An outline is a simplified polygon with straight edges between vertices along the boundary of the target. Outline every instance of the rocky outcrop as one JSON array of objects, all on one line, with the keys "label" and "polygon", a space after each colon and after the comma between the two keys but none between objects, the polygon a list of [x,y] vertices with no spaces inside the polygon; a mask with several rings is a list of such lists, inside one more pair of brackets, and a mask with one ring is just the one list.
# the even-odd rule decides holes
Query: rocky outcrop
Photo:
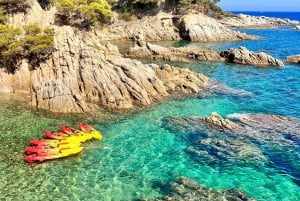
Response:
[{"label": "rocky outcrop", "polygon": [[236,49],[229,49],[224,51],[218,52],[214,50],[207,48],[202,48],[194,46],[190,46],[177,48],[172,47],[168,48],[146,42],[142,40],[138,40],[133,47],[130,48],[125,57],[141,58],[154,59],[160,59],[169,61],[180,62],[189,62],[189,59],[196,59],[202,61],[224,61],[241,64],[245,64],[264,67],[269,66],[284,66],[284,63],[263,52],[255,53],[246,49],[245,47],[240,47]]},{"label": "rocky outcrop", "polygon": [[300,55],[295,55],[293,56],[288,56],[286,59],[287,62],[291,63],[300,64]]},{"label": "rocky outcrop", "polygon": [[135,45],[135,46],[130,48],[126,55],[128,57],[139,58],[156,59],[160,59],[169,61],[180,62],[189,62],[189,59],[196,59],[202,61],[224,61],[225,59],[220,56],[217,52],[211,49],[207,48],[201,48],[189,46],[189,47],[174,48],[174,47],[169,48],[163,47],[159,45],[152,44],[148,42],[142,42],[138,41]]},{"label": "rocky outcrop", "polygon": [[[2,92],[9,92],[20,89],[21,84],[28,93],[32,85],[32,105],[38,108],[46,109],[57,112],[85,112],[92,111],[101,107],[115,110],[120,109],[129,109],[146,106],[161,100],[173,94],[187,94],[199,92],[205,85],[209,79],[203,75],[192,72],[186,69],[181,69],[166,65],[160,66],[152,64],[145,65],[138,61],[124,58],[119,53],[116,47],[109,44],[105,46],[97,42],[96,36],[90,33],[83,35],[76,35],[71,27],[65,26],[55,28],[57,35],[55,39],[55,51],[50,59],[45,62],[38,68],[32,71],[28,71],[28,65],[22,65],[19,71],[14,75],[9,75],[3,72],[5,76],[2,76],[0,81],[4,87],[0,87]],[[11,78],[16,79],[15,75],[20,75],[20,84],[13,83]]]},{"label": "rocky outcrop", "polygon": [[258,66],[276,66],[283,67],[284,65],[283,61],[278,60],[267,54],[263,52],[255,53],[246,49],[245,47],[238,47],[240,48],[233,49],[233,48],[223,51],[220,52],[220,55],[226,59],[229,62],[237,63],[242,64],[248,64]]},{"label": "rocky outcrop", "polygon": [[249,197],[241,191],[238,189],[214,190],[216,189],[205,187],[207,186],[200,185],[195,181],[191,179],[184,177],[180,177],[174,182],[169,183],[162,185],[163,190],[164,189],[169,189],[168,193],[171,195],[160,198],[154,199],[156,201],[197,201],[201,200],[210,201],[215,201],[219,200],[226,201],[255,201],[255,199]]},{"label": "rocky outcrop", "polygon": [[148,16],[141,19],[137,19],[129,22],[126,22],[121,20],[115,19],[114,23],[109,27],[103,30],[97,32],[97,35],[100,40],[129,40],[134,38],[139,35],[142,35],[146,41],[177,40],[185,39],[193,41],[201,41],[205,42],[210,41],[227,41],[249,39],[253,39],[257,37],[247,35],[239,32],[233,31],[225,27],[212,18],[209,17],[202,14],[187,15],[181,16],[160,12],[155,16]]},{"label": "rocky outcrop", "polygon": [[235,129],[239,127],[239,125],[227,119],[222,118],[221,116],[214,112],[209,116],[207,117],[199,117],[201,118],[194,117],[190,117],[191,119],[195,119],[195,118],[199,121],[201,121],[206,124],[219,130],[231,130]]},{"label": "rocky outcrop", "polygon": [[293,27],[297,30],[300,30],[300,25],[296,25]]},{"label": "rocky outcrop", "polygon": [[219,23],[214,19],[202,14],[189,14],[191,15],[186,15],[181,18],[180,27],[180,33],[182,38],[187,40],[194,41],[200,41],[204,42],[215,41],[229,41],[249,39],[254,39],[257,37],[247,35],[239,32],[233,31],[227,28]]},{"label": "rocky outcrop", "polygon": [[243,14],[239,14],[239,15],[232,17],[226,17],[218,21],[222,24],[229,27],[240,28],[274,28],[280,26],[292,25],[296,25],[299,24],[299,21],[292,21],[288,19],[275,18],[262,16],[252,16]]}]

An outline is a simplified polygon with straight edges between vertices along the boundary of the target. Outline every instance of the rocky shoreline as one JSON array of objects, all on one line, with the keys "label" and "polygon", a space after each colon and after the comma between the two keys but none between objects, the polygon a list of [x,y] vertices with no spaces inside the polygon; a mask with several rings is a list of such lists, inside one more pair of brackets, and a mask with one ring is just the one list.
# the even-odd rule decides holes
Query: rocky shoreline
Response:
[{"label": "rocky shoreline", "polygon": [[222,24],[227,27],[234,28],[265,28],[267,29],[272,28],[276,28],[280,26],[285,26],[289,25],[297,27],[300,23],[299,21],[287,19],[275,18],[263,16],[253,16],[242,14],[240,14],[233,17],[226,17],[218,21]]},{"label": "rocky shoreline", "polygon": [[[31,70],[30,61],[25,59],[21,61],[17,70],[13,74],[6,72],[4,67],[0,69],[0,93],[7,93],[24,92],[31,96],[31,105],[36,108],[65,113],[79,113],[95,111],[101,108],[112,110],[125,110],[148,106],[152,104],[163,100],[176,94],[196,94],[206,88],[206,84],[209,78],[201,74],[167,65],[143,64],[138,61],[123,57],[119,52],[117,47],[110,44],[107,40],[138,40],[138,45],[130,50],[127,56],[139,58],[157,58],[170,61],[188,62],[190,58],[206,61],[222,61],[259,66],[284,66],[282,62],[262,52],[254,53],[242,47],[218,52],[207,48],[202,49],[189,47],[177,48],[165,48],[142,41],[177,40],[185,39],[191,41],[213,42],[257,39],[257,37],[234,31],[226,27],[216,20],[200,13],[195,14],[177,15],[161,12],[154,16],[148,16],[128,22],[116,18],[111,25],[101,30],[81,31],[69,26],[61,26],[55,25],[55,8],[46,11],[41,8],[37,1],[31,0],[31,6],[26,13],[19,13],[9,16],[9,24],[19,26],[34,22],[43,28],[50,26],[55,31],[54,50],[49,59],[44,61],[36,68]],[[288,20],[278,20],[277,24],[296,23]],[[43,21],[36,17],[43,16]],[[268,21],[272,19],[262,18]],[[224,87],[218,90],[224,91]]]},{"label": "rocky shoreline", "polygon": [[171,47],[172,48],[167,48],[157,45],[152,44],[143,40],[138,39],[134,46],[130,48],[125,56],[127,57],[153,59],[160,59],[168,61],[179,62],[189,62],[188,58],[189,59],[195,59],[201,61],[209,61],[226,62],[242,64],[252,65],[262,67],[274,66],[277,67],[283,67],[284,63],[263,52],[256,53],[248,50],[244,47],[242,47],[220,51],[219,52],[212,49],[206,48],[193,47],[193,46],[177,48]]}]

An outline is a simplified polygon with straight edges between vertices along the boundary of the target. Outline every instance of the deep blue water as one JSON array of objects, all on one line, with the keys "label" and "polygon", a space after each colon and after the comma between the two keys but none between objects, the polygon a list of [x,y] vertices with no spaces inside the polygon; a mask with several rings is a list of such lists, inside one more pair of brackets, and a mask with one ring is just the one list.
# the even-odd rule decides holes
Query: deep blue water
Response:
[{"label": "deep blue water", "polygon": [[300,21],[300,12],[276,12],[264,11],[260,12],[256,11],[229,11],[235,14],[245,14],[255,16],[264,16],[269,17],[284,18],[282,19],[287,18],[291,20],[295,20]]},{"label": "deep blue water", "polygon": [[[170,116],[206,116],[212,112],[216,112],[224,116],[236,113],[263,113],[289,116],[300,118],[300,66],[287,64],[284,69],[276,68],[262,68],[251,66],[224,63],[196,62],[189,64],[175,64],[204,74],[232,87],[250,92],[252,96],[213,95],[201,98],[197,97],[192,97],[181,100],[169,100],[138,113],[132,114],[118,120],[105,124],[100,123],[101,119],[96,117],[90,120],[96,128],[103,132],[103,142],[92,142],[85,145],[85,151],[77,157],[31,166],[23,163],[22,149],[26,146],[25,137],[29,139],[38,136],[44,129],[65,123],[58,119],[42,117],[20,109],[14,110],[0,109],[1,158],[5,156],[0,162],[0,200],[134,200],[142,198],[154,198],[164,195],[156,184],[175,180],[179,176],[189,177],[204,185],[217,189],[232,188],[239,188],[248,195],[260,201],[300,201],[300,186],[296,181],[300,181],[299,174],[300,166],[300,152],[299,143],[292,152],[288,152],[279,144],[275,150],[260,150],[271,156],[277,156],[272,160],[279,164],[273,166],[262,163],[256,164],[235,164],[223,166],[218,163],[213,165],[203,161],[199,162],[186,152],[188,147],[183,139],[163,128],[163,118]],[[220,43],[192,43],[181,41],[164,45],[181,46],[187,45],[206,46],[218,49],[225,49],[233,47],[245,46],[250,50],[257,51],[262,50],[277,58],[282,59],[289,55],[300,54],[300,32],[284,26],[278,29],[264,30],[241,30],[251,34],[261,36],[261,40],[255,40]],[[10,162],[11,155],[18,155],[14,162]]]}]

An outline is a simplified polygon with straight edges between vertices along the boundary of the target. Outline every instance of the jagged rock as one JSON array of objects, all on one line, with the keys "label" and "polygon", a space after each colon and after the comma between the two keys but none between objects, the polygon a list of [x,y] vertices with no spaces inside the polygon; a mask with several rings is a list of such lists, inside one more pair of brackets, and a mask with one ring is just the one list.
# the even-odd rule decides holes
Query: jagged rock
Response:
[{"label": "jagged rock", "polygon": [[278,60],[267,54],[263,52],[255,53],[246,49],[245,47],[240,47],[236,49],[233,49],[233,48],[223,51],[220,52],[220,55],[230,62],[242,64],[247,64],[261,66],[276,66],[283,67],[284,65],[283,61]]},{"label": "jagged rock", "polygon": [[126,55],[128,57],[140,58],[155,59],[160,59],[169,61],[180,62],[189,62],[188,58],[189,59],[195,59],[203,61],[224,61],[224,58],[223,58],[215,51],[211,49],[207,48],[201,48],[189,46],[190,47],[185,47],[175,48],[173,47],[169,48],[163,47],[159,45],[152,44],[148,42],[144,42],[138,41],[135,45],[135,46],[130,48]]},{"label": "jagged rock", "polygon": [[221,116],[214,112],[212,112],[210,116],[206,117],[191,117],[189,118],[197,121],[201,121],[206,124],[219,130],[231,130],[235,129],[239,127],[239,125],[227,119],[222,118]]},{"label": "jagged rock", "polygon": [[256,37],[245,34],[239,32],[233,31],[227,28],[219,23],[214,19],[202,14],[189,14],[191,15],[186,15],[182,17],[180,25],[180,33],[182,38],[185,39],[192,41],[201,41],[205,42],[214,41],[228,41],[248,39],[255,39]]},{"label": "jagged rock", "polygon": [[300,64],[300,55],[295,55],[293,56],[288,56],[286,59],[287,62],[291,63]]},{"label": "jagged rock", "polygon": [[184,177],[179,177],[176,181],[162,185],[162,189],[170,189],[167,193],[171,195],[160,198],[154,199],[156,201],[197,201],[203,200],[208,201],[215,201],[219,200],[226,201],[255,201],[255,199],[249,197],[238,189],[214,190],[216,189],[205,187],[207,186],[200,185],[195,181],[191,179]]},{"label": "jagged rock", "polygon": [[239,14],[239,15],[232,17],[226,17],[218,21],[222,24],[226,26],[238,28],[272,28],[280,26],[293,25],[299,24],[299,21],[292,21],[288,19],[275,18],[263,16],[252,16],[243,14]]}]

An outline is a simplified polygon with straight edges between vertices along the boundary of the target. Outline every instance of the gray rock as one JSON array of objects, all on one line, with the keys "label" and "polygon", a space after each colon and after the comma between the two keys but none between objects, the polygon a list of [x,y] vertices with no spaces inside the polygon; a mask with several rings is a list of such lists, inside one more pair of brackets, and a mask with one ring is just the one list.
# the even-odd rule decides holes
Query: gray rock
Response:
[{"label": "gray rock", "polygon": [[240,47],[236,49],[230,49],[223,51],[220,52],[220,55],[230,62],[242,64],[247,64],[260,66],[264,67],[265,66],[274,66],[283,67],[284,65],[283,61],[278,60],[267,54],[263,52],[255,53],[246,49],[245,47]]},{"label": "gray rock", "polygon": [[300,64],[300,55],[294,55],[292,56],[288,56],[286,59],[287,62],[291,63]]}]

